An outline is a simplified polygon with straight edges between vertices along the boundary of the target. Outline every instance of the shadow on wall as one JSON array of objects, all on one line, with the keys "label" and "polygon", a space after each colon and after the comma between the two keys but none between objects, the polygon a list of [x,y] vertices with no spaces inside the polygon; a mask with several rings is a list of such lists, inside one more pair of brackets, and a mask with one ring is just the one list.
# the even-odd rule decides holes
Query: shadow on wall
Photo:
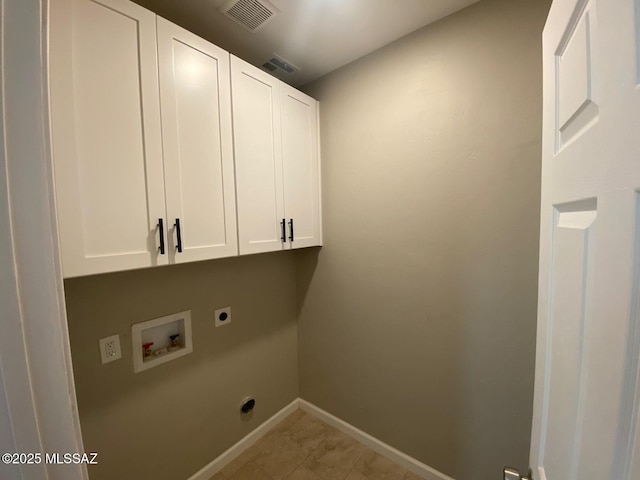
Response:
[{"label": "shadow on wall", "polygon": [[297,316],[300,316],[302,308],[304,304],[314,275],[319,261],[319,257],[322,251],[322,247],[312,247],[295,251],[296,273],[296,294]]}]

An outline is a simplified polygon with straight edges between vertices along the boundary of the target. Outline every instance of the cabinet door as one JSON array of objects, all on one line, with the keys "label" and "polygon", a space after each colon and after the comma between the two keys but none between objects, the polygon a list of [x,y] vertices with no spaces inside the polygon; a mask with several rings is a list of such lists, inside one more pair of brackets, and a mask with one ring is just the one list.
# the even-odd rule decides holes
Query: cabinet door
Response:
[{"label": "cabinet door", "polygon": [[[199,37],[163,19],[158,17],[158,45],[167,214],[169,226],[169,252],[171,260],[177,263],[237,255],[237,235],[231,115],[231,100],[229,66],[229,54]],[[176,219],[180,221],[181,252],[178,251],[178,231]]]},{"label": "cabinet door", "polygon": [[279,81],[270,75],[231,55],[232,85],[232,98],[238,215],[239,249],[241,254],[256,253],[279,250],[283,249],[281,223],[284,218],[281,130]]},{"label": "cabinet door", "polygon": [[318,101],[285,84],[281,84],[282,131],[285,213],[287,220],[287,247],[298,248],[322,245],[321,233],[320,186],[318,133]]},{"label": "cabinet door", "polygon": [[160,253],[158,220],[165,217],[163,173],[156,50],[156,16],[149,11],[125,0],[51,0],[50,63],[51,112],[56,196],[64,275],[68,277],[166,264],[168,256]]}]

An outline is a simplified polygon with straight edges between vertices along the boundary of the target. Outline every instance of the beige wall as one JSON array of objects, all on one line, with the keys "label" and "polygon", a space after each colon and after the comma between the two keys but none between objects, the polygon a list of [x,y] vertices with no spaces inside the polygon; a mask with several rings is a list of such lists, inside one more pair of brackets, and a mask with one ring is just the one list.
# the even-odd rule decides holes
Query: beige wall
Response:
[{"label": "beige wall", "polygon": [[458,480],[498,479],[505,464],[527,467],[532,403],[535,343],[541,138],[541,34],[550,0],[485,0],[404,38],[303,88],[321,102],[323,199],[325,245],[322,250],[297,253],[300,383],[301,397]]},{"label": "beige wall", "polygon": [[[295,269],[293,256],[288,253],[276,253],[65,280],[71,345],[85,450],[99,453],[99,465],[89,469],[92,480],[133,479],[175,480],[187,478],[298,396]],[[191,308],[194,353],[138,374],[132,372],[131,324]],[[120,333],[124,359],[102,366],[99,359],[98,338]],[[257,403],[252,420],[244,423],[239,416],[239,403],[247,395],[255,396]],[[232,306],[232,324],[215,329],[213,310],[228,305]]]}]

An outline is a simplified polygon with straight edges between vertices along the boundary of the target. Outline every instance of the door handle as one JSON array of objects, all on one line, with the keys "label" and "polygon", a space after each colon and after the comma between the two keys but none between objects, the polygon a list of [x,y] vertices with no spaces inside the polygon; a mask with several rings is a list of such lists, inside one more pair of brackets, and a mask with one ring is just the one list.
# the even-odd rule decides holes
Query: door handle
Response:
[{"label": "door handle", "polygon": [[530,469],[528,475],[524,477],[520,475],[519,471],[517,469],[509,467],[505,467],[503,470],[503,480],[533,480],[532,473]]},{"label": "door handle", "polygon": [[163,219],[159,218],[158,220],[158,224],[157,224],[159,232],[159,250],[160,254],[164,255],[165,253],[164,229],[164,227]]},{"label": "door handle", "polygon": [[292,243],[294,240],[294,231],[293,218],[289,220],[290,234],[289,239]]},{"label": "door handle", "polygon": [[283,243],[286,242],[286,228],[285,223],[286,223],[285,219],[282,219],[281,223],[280,221],[281,229],[281,240]]},{"label": "door handle", "polygon": [[177,252],[180,253],[182,252],[182,246],[181,233],[180,222],[179,218],[176,218],[174,226],[176,230],[177,238]]}]

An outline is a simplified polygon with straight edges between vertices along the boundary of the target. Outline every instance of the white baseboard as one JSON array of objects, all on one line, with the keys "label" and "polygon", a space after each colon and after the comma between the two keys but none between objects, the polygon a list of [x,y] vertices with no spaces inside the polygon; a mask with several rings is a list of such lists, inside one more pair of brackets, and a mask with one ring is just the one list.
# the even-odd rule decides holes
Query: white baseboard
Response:
[{"label": "white baseboard", "polygon": [[417,460],[357,428],[310,403],[302,399],[298,399],[300,408],[313,415],[385,457],[386,457],[426,480],[453,480],[452,478],[422,463]]},{"label": "white baseboard", "polygon": [[314,405],[302,399],[296,399],[274,415],[207,465],[187,480],[207,480],[218,472],[250,447],[279,422],[298,408],[302,409],[358,441],[378,453],[386,457],[426,480],[455,480],[450,477],[428,466],[340,419]]},{"label": "white baseboard", "polygon": [[275,414],[211,462],[189,478],[188,480],[208,480],[228,464],[254,444],[272,428],[284,418],[299,408],[299,398],[295,400]]}]

